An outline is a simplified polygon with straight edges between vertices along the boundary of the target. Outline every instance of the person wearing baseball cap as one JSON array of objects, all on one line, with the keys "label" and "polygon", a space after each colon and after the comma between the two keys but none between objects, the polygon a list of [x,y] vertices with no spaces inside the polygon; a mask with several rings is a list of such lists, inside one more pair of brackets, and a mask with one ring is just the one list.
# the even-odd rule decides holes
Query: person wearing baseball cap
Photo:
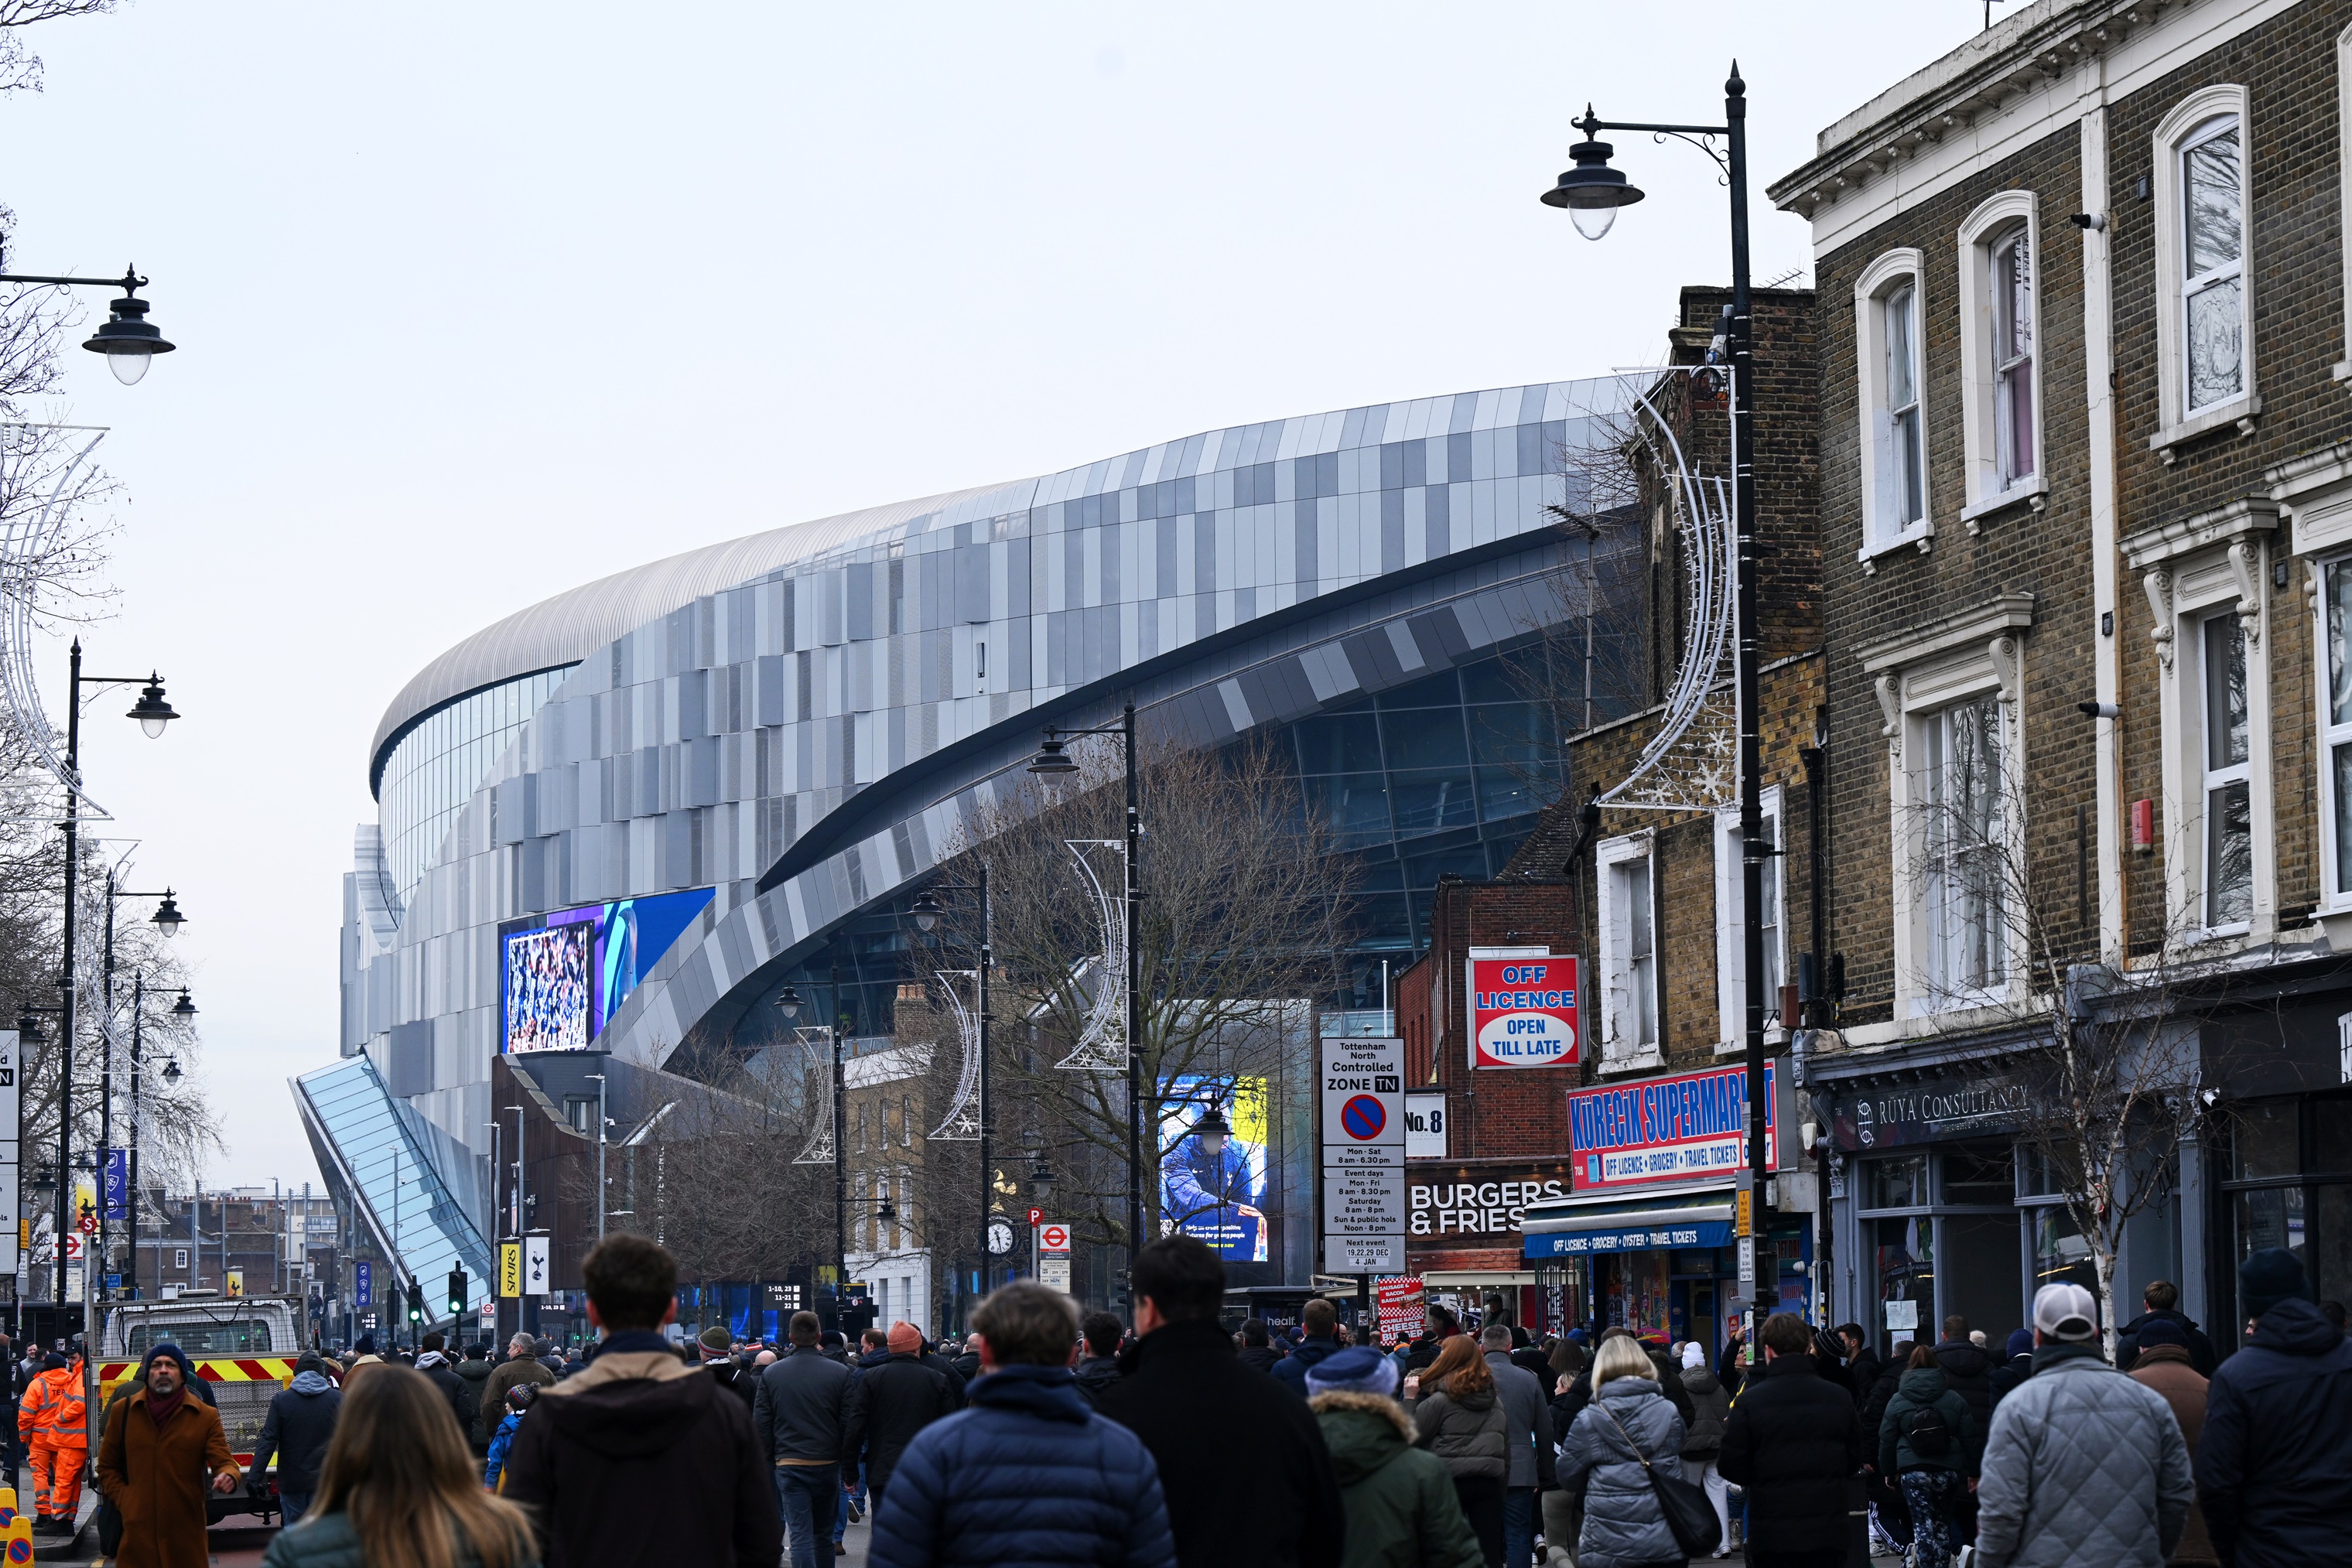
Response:
[{"label": "person wearing baseball cap", "polygon": [[2197,1491],[2210,1542],[2221,1561],[2249,1568],[2343,1560],[2352,1538],[2352,1343],[2312,1300],[2302,1260],[2284,1249],[2254,1250],[2239,1267],[2239,1296],[2250,1326],[2242,1349],[2218,1365],[2207,1391],[2206,1416],[2194,1463]]},{"label": "person wearing baseball cap", "polygon": [[2033,1375],[1994,1407],[1981,1466],[1976,1562],[1982,1568],[2098,1562],[2158,1568],[2169,1560],[2182,1537],[2194,1491],[2185,1440],[2164,1396],[2115,1370],[2101,1354],[2098,1301],[2080,1284],[2054,1281],[2035,1292]]}]

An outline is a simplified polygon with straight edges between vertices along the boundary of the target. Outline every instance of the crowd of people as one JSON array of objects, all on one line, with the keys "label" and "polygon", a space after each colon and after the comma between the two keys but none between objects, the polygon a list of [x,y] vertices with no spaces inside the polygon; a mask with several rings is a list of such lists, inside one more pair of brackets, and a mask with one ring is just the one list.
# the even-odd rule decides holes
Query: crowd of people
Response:
[{"label": "crowd of people", "polygon": [[[1874,1544],[1917,1568],[2051,1568],[2272,1567],[2332,1561],[2352,1537],[2352,1351],[2337,1303],[2315,1301],[2293,1253],[2256,1251],[2239,1272],[2247,1333],[2226,1361],[2158,1281],[2107,1360],[2094,1298],[2074,1283],[2047,1284],[1999,1355],[1956,1316],[1935,1342],[1895,1341],[1884,1360],[1860,1324],[1822,1332],[1783,1313],[1716,1348],[1609,1329],[1534,1339],[1499,1311],[1469,1326],[1439,1305],[1412,1337],[1359,1345],[1329,1301],[1311,1299],[1295,1328],[1223,1324],[1225,1270],[1212,1249],[1180,1234],[1137,1253],[1132,1327],[1030,1281],[1004,1286],[975,1307],[966,1336],[932,1341],[907,1322],[866,1331],[854,1345],[800,1312],[773,1347],[714,1328],[688,1339],[676,1329],[677,1266],[654,1241],[623,1235],[600,1242],[583,1268],[596,1344],[568,1355],[530,1336],[456,1349],[427,1334],[415,1352],[308,1352],[271,1403],[249,1466],[232,1457],[207,1384],[176,1345],[156,1344],[98,1413],[100,1549],[124,1568],[196,1568],[207,1561],[208,1493],[256,1492],[284,1515],[266,1561],[277,1568],[563,1568],[651,1561],[809,1568],[845,1554],[845,1527],[870,1516],[869,1561],[879,1568],[997,1563],[1248,1568],[1647,1568],[1742,1552],[1756,1568],[1842,1568]],[[73,1530],[89,1430],[73,1346],[24,1357],[5,1345],[41,1531]]]}]

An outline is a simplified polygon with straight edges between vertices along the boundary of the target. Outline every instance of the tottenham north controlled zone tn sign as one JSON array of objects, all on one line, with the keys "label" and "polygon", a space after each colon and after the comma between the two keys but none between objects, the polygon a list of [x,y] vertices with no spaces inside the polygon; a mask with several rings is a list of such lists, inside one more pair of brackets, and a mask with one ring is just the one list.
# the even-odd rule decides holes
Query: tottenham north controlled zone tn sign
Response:
[{"label": "tottenham north controlled zone tn sign", "polygon": [[1533,1068],[1568,1064],[1579,1061],[1579,959],[1570,956],[1468,959],[1470,1064],[1475,1069]]},{"label": "tottenham north controlled zone tn sign", "polygon": [[1324,1268],[1326,1272],[1397,1274],[1403,1272],[1406,1222],[1404,1194],[1403,1048],[1402,1040],[1334,1037],[1321,1040],[1320,1083]]}]

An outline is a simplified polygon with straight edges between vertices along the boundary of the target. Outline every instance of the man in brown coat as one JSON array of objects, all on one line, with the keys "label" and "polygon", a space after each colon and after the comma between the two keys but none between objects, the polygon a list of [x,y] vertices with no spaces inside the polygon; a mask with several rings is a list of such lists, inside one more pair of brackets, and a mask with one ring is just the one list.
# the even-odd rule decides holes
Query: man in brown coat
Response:
[{"label": "man in brown coat", "polygon": [[536,1358],[532,1336],[518,1333],[509,1340],[508,1359],[493,1367],[485,1381],[480,1409],[482,1429],[493,1435],[507,1412],[506,1396],[509,1389],[519,1384],[553,1385],[556,1375]]},{"label": "man in brown coat", "polygon": [[[2138,1335],[2138,1355],[2128,1375],[2165,1397],[2181,1430],[2193,1464],[2207,1409],[2209,1380],[2195,1370],[2193,1353],[2180,1326],[2168,1319],[2151,1316],[2143,1320]],[[2218,1563],[2200,1508],[2192,1501],[2182,1538],[2171,1563],[2182,1565]]]},{"label": "man in brown coat", "polygon": [[99,1485],[122,1515],[124,1533],[113,1562],[120,1568],[204,1568],[210,1562],[204,1477],[209,1471],[214,1490],[226,1494],[242,1474],[228,1448],[216,1409],[188,1394],[189,1363],[177,1345],[159,1344],[149,1358],[146,1383],[107,1421],[98,1468]]}]

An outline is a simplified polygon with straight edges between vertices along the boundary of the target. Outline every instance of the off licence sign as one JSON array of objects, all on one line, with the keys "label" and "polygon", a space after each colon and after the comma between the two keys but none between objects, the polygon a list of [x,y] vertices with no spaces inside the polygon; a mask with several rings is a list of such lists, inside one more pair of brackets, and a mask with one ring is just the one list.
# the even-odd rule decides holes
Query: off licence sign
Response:
[{"label": "off licence sign", "polygon": [[1579,960],[1572,956],[1469,959],[1471,1064],[1474,1069],[1549,1067],[1579,1061]]}]

